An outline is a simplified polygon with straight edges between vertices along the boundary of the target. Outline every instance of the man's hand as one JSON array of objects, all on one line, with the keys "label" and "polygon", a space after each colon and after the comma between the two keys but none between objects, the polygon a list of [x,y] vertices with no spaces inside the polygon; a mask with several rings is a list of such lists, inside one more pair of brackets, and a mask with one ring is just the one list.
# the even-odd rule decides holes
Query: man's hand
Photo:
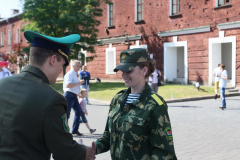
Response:
[{"label": "man's hand", "polygon": [[88,112],[86,110],[85,114],[88,115]]},{"label": "man's hand", "polygon": [[80,80],[79,83],[79,85],[83,84],[85,81],[84,80]]},{"label": "man's hand", "polygon": [[97,157],[95,157],[96,151],[96,147],[94,142],[92,142],[92,146],[91,147],[85,146],[86,148],[86,153],[87,151],[86,156],[86,160],[93,160]]}]

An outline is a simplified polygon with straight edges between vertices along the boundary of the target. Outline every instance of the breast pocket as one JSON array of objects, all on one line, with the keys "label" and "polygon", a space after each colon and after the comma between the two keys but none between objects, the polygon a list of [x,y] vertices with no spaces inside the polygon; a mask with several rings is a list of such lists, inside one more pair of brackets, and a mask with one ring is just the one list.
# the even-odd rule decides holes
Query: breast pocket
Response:
[{"label": "breast pocket", "polygon": [[132,116],[127,116],[129,117],[125,117],[124,121],[123,134],[122,139],[129,142],[133,143],[141,141],[144,129],[145,129],[145,120],[142,119],[144,118]]},{"label": "breast pocket", "polygon": [[119,109],[115,109],[115,110],[110,111],[108,115],[109,119],[108,121],[108,125],[109,133],[110,133],[114,130],[115,126],[114,128],[114,123],[116,120],[117,116],[116,116]]}]

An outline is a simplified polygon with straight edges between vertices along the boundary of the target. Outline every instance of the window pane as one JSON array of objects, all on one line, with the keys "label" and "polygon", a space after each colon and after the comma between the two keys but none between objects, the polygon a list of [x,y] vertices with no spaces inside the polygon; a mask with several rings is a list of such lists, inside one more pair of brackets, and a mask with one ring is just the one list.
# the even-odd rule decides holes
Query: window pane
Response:
[{"label": "window pane", "polygon": [[224,0],[219,0],[219,4],[221,5],[224,4]]},{"label": "window pane", "polygon": [[180,11],[180,5],[178,5],[178,14]]},{"label": "window pane", "polygon": [[173,5],[173,14],[177,13],[176,12],[176,5]]},{"label": "window pane", "polygon": [[143,11],[141,9],[141,5],[138,5],[138,12],[139,12]]},{"label": "window pane", "polygon": [[173,0],[173,4],[176,4],[177,0]]},{"label": "window pane", "polygon": [[141,6],[142,12],[143,10],[143,3]]},{"label": "window pane", "polygon": [[141,20],[141,13],[138,13],[138,21]]}]

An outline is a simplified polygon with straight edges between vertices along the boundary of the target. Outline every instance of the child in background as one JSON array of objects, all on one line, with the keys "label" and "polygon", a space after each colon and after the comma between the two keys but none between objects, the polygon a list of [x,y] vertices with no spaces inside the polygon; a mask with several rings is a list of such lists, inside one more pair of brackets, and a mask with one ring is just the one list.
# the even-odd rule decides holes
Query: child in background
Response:
[{"label": "child in background", "polygon": [[97,130],[95,129],[91,129],[86,118],[85,114],[88,115],[88,114],[86,107],[86,103],[87,105],[85,97],[86,98],[87,96],[87,91],[86,89],[82,89],[81,88],[80,93],[78,96],[79,104],[83,113],[80,117],[80,123],[85,123],[87,128],[88,128],[91,134],[95,132]]}]

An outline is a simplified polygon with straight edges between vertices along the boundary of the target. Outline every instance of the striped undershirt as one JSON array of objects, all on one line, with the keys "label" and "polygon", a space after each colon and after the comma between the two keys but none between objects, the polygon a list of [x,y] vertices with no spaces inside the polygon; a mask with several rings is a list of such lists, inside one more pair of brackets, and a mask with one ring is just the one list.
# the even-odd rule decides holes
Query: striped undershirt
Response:
[{"label": "striped undershirt", "polygon": [[136,100],[139,98],[140,94],[129,94],[126,101],[124,106],[123,109],[124,109],[127,104],[131,104]]}]

